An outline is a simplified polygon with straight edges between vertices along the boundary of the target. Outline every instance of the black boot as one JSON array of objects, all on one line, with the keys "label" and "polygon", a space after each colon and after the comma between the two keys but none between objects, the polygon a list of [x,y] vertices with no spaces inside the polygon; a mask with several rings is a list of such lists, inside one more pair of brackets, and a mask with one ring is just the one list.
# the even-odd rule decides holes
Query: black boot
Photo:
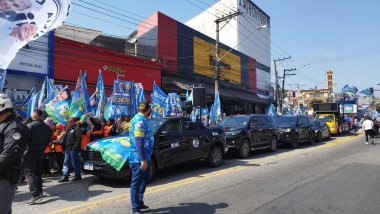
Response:
[{"label": "black boot", "polygon": [[57,181],[61,183],[68,182],[69,181],[68,177],[65,176],[63,177],[59,180]]}]

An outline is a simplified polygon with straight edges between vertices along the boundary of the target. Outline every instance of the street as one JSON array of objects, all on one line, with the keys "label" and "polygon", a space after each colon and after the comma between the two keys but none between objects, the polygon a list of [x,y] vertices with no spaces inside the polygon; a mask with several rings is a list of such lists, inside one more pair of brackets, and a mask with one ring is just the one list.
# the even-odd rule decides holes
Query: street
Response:
[{"label": "street", "polygon": [[[349,135],[331,139],[313,146],[305,145],[294,151],[283,147],[274,154],[261,151],[254,151],[248,159],[241,160],[231,156],[226,157],[222,166],[218,168],[210,168],[203,162],[187,164],[161,171],[157,178],[148,187],[145,196],[145,203],[151,207],[150,213],[298,213],[378,213],[380,197],[380,166],[380,145],[364,145],[362,136]],[[129,188],[127,183],[123,181],[110,181],[86,175],[82,181],[63,184],[57,184],[58,176],[44,178],[44,187],[45,197],[38,205],[25,205],[29,196],[25,186],[20,186],[13,204],[13,213],[126,213],[130,212]]]}]

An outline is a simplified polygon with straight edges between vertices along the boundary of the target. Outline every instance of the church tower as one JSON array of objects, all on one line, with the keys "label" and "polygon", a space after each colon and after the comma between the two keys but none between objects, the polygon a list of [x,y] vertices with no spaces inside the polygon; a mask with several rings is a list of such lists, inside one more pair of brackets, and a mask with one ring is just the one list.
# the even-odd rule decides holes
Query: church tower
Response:
[{"label": "church tower", "polygon": [[334,76],[334,72],[332,70],[328,70],[325,75],[325,83],[326,87],[328,90],[330,94],[334,94],[335,93]]}]

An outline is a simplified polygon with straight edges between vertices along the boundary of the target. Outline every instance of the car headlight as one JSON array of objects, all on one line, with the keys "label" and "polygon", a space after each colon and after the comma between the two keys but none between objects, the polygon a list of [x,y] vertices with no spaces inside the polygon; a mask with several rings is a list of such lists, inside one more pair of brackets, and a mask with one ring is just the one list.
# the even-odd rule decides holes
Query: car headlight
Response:
[{"label": "car headlight", "polygon": [[226,135],[237,135],[241,132],[239,131],[233,131],[229,132],[226,132]]},{"label": "car headlight", "polygon": [[284,132],[292,132],[292,129],[290,128],[286,129],[285,128]]}]

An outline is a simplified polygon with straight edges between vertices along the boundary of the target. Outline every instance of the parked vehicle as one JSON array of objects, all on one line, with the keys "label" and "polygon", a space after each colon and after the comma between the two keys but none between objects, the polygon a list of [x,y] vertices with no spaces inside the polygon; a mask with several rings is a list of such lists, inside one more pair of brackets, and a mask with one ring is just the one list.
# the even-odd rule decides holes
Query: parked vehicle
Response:
[{"label": "parked vehicle", "polygon": [[247,158],[250,154],[250,150],[261,149],[266,149],[272,152],[277,151],[278,141],[278,129],[273,120],[270,116],[264,115],[236,115],[228,117],[221,121],[219,125],[222,126],[225,132],[227,145],[229,149],[237,153],[240,158]]},{"label": "parked vehicle", "polygon": [[315,119],[313,128],[315,133],[315,137],[316,141],[321,142],[325,139],[327,139],[331,137],[331,135],[329,129],[329,128],[325,122],[317,120],[316,121]]},{"label": "parked vehicle", "polygon": [[342,112],[341,113],[341,108],[343,108],[343,105],[339,103],[318,103],[313,105],[313,109],[315,114],[316,114],[314,119],[324,121],[328,126],[331,134],[338,135],[345,133],[349,131],[349,127],[347,123],[344,122],[344,116]]},{"label": "parked vehicle", "polygon": [[279,116],[275,118],[275,120],[279,128],[280,138],[280,142],[290,145],[293,148],[297,148],[301,142],[309,142],[313,145],[315,137],[313,127],[313,122],[311,118],[307,115],[282,115],[284,116]]},{"label": "parked vehicle", "polygon": [[[207,128],[199,123],[194,123],[188,118],[159,118],[155,119],[149,119],[148,122],[153,132],[154,138],[154,147],[151,162],[151,178],[152,180],[157,171],[167,167],[187,162],[203,159],[207,160],[210,166],[215,167],[221,165],[222,159],[224,154],[227,150],[224,133],[221,127]],[[100,151],[91,149],[91,144],[107,141],[107,138],[91,143],[85,148],[83,162],[84,162],[84,172],[98,176],[115,179],[130,179],[130,170],[128,162],[124,164],[123,168],[119,171],[115,170],[110,164],[103,160]],[[120,139],[128,142],[123,143],[124,146],[129,146],[129,138],[128,132],[112,138],[114,142]]]}]

